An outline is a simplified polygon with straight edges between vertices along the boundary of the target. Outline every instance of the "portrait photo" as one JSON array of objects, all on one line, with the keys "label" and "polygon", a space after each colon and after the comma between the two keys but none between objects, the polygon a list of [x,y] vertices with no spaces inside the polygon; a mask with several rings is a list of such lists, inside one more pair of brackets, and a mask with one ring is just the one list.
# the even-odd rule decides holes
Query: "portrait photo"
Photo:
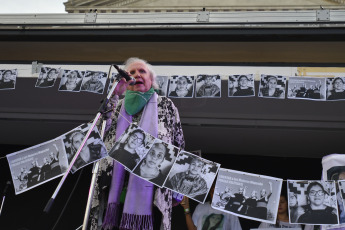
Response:
[{"label": "portrait photo", "polygon": [[249,74],[245,75],[233,75],[229,76],[228,81],[228,96],[231,97],[248,97],[255,96],[254,78],[253,74]]},{"label": "portrait photo", "polygon": [[266,75],[262,74],[261,77],[258,96],[261,97],[284,99],[285,97],[286,81],[287,77],[278,75]]},{"label": "portrait photo", "polygon": [[288,197],[289,213],[290,223],[310,224],[319,225],[327,225],[338,224],[338,212],[336,192],[335,183],[334,181],[308,181],[292,180],[288,180]]},{"label": "portrait photo", "polygon": [[196,97],[199,98],[205,97],[214,98],[220,98],[221,96],[221,77],[218,75],[198,75],[196,79],[196,84],[195,82],[196,88]]},{"label": "portrait photo", "polygon": [[176,192],[184,195],[200,203],[204,203],[208,193],[210,189],[218,171],[220,164],[206,160],[191,153],[185,151],[181,151],[178,156],[165,182],[164,187]]},{"label": "portrait photo", "polygon": [[59,75],[61,70],[60,68],[42,67],[38,78],[36,82],[36,83],[35,87],[42,88],[46,88],[53,87],[55,83],[57,78]]},{"label": "portrait photo", "polygon": [[173,145],[164,142],[156,138],[151,147],[145,156],[132,172],[142,178],[160,187],[162,187],[175,161],[179,151],[179,148],[177,148]]},{"label": "portrait photo", "polygon": [[81,87],[81,91],[85,91],[99,94],[103,94],[107,80],[107,73],[99,71],[86,71],[84,75],[84,76]]},{"label": "portrait photo", "polygon": [[167,76],[162,76],[158,75],[157,77],[156,75],[156,80],[158,87],[158,95],[163,96],[167,96],[168,82],[169,84],[169,77]]},{"label": "portrait photo", "polygon": [[171,76],[169,79],[169,90],[168,95],[169,97],[182,98],[193,98],[194,90],[194,76],[186,76],[180,75],[178,76]]},{"label": "portrait photo", "polygon": [[290,78],[289,76],[288,87],[288,92],[287,94],[289,99],[297,99],[314,100],[318,100],[322,101],[325,100],[326,96],[326,83],[325,78],[317,77],[309,77],[291,76]]},{"label": "portrait photo", "polygon": [[221,168],[218,174],[211,206],[215,209],[220,210],[228,213],[245,218],[267,223],[276,223],[277,214],[280,197],[280,193],[283,179],[254,174]]},{"label": "portrait photo", "polygon": [[[71,172],[73,173],[81,168],[85,166],[101,159],[108,156],[107,151],[96,126],[95,126],[90,134],[72,167]],[[91,124],[83,124],[62,136],[65,147],[67,157],[69,164],[71,162],[77,152],[83,141],[87,133],[91,126]]]},{"label": "portrait photo", "polygon": [[41,144],[7,155],[7,159],[9,164],[16,195],[22,193],[60,176],[64,174],[68,167],[68,163],[63,143],[61,137]]},{"label": "portrait photo", "polygon": [[59,87],[59,91],[78,92],[79,92],[81,88],[81,84],[84,76],[85,71],[71,70],[63,70],[62,72],[62,76]]},{"label": "portrait photo", "polygon": [[12,69],[14,70],[0,70],[0,90],[8,90],[15,89],[17,75],[18,73],[16,69]]},{"label": "portrait photo", "polygon": [[116,160],[124,166],[131,172],[144,157],[151,147],[155,140],[153,136],[147,133],[139,127],[132,123],[125,131],[116,142],[114,146],[109,150],[109,156]]},{"label": "portrait photo", "polygon": [[335,77],[333,78],[326,78],[326,85],[327,91],[326,89],[327,97],[327,101],[345,100],[345,77]]}]

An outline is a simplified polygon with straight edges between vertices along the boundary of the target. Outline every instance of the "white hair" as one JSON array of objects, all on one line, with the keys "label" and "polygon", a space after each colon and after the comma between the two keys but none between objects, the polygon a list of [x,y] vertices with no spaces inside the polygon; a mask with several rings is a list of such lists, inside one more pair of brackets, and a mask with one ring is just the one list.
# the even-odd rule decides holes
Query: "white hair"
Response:
[{"label": "white hair", "polygon": [[124,68],[127,72],[128,71],[128,67],[133,63],[140,63],[145,64],[150,73],[150,75],[152,82],[152,86],[154,89],[158,89],[159,87],[156,81],[156,74],[154,70],[153,69],[152,65],[149,64],[146,60],[138,58],[139,57],[132,57],[128,59],[124,62]]}]

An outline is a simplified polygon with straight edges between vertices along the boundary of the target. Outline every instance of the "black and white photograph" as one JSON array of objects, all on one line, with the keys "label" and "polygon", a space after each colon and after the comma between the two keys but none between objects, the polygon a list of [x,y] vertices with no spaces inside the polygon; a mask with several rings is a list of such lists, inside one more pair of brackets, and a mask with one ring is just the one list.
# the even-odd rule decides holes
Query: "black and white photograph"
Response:
[{"label": "black and white photograph", "polygon": [[66,171],[68,167],[68,163],[63,143],[61,138],[58,138],[14,153],[7,155],[7,159],[9,164],[15,191],[15,194],[19,194],[29,190],[55,178],[61,176]]},{"label": "black and white photograph", "polygon": [[196,79],[196,84],[195,82],[196,88],[196,98],[208,97],[209,98],[220,98],[221,96],[221,77],[218,75],[198,75]]},{"label": "black and white photograph", "polygon": [[266,75],[262,74],[261,77],[259,89],[259,92],[258,97],[283,99],[285,98],[286,80],[287,78],[286,76],[274,75]]},{"label": "black and white photograph", "polygon": [[108,87],[107,88],[107,95],[111,89],[116,78],[118,78],[119,74],[117,73],[112,73],[111,76]]},{"label": "black and white photograph", "polygon": [[85,91],[99,94],[103,94],[105,87],[107,79],[107,73],[99,71],[86,71],[82,82],[81,91]]},{"label": "black and white photograph", "polygon": [[248,97],[255,96],[254,78],[254,74],[249,74],[245,75],[233,75],[229,76],[228,81],[228,96],[231,97]]},{"label": "black and white photograph", "polygon": [[[89,136],[79,155],[73,165],[71,171],[73,173],[79,169],[85,166],[101,159],[108,156],[105,145],[102,140],[98,130],[96,126],[95,126]],[[80,126],[67,133],[62,136],[65,147],[68,163],[70,163],[78,150],[87,133],[91,126],[91,124],[84,124]]]},{"label": "black and white photograph", "polygon": [[36,82],[36,83],[35,87],[42,88],[46,88],[53,87],[55,83],[57,78],[59,75],[61,70],[60,68],[42,67],[38,78]]},{"label": "black and white photograph", "polygon": [[206,160],[191,153],[185,151],[181,151],[172,167],[167,179],[164,184],[164,187],[176,192],[184,195],[200,203],[204,203],[208,193],[214,181],[218,171],[220,164]]},{"label": "black and white photograph", "polygon": [[219,210],[248,219],[269,223],[276,223],[277,214],[282,183],[282,179],[255,174],[221,168],[219,171],[216,183],[214,194],[212,201],[212,208]]},{"label": "black and white photograph", "polygon": [[158,95],[162,96],[166,96],[167,95],[167,91],[168,87],[169,77],[167,76],[162,76],[158,75],[157,77],[156,75],[156,80],[158,87]]},{"label": "black and white photograph", "polygon": [[288,92],[287,94],[289,99],[295,99],[316,100],[323,101],[326,97],[326,83],[325,78],[317,77],[309,77],[291,76],[290,78],[289,76],[288,87]]},{"label": "black and white photograph", "polygon": [[133,173],[138,176],[160,187],[162,187],[174,163],[179,152],[179,148],[178,148],[173,145],[164,142],[158,139],[156,139],[146,155],[136,167],[134,168]]},{"label": "black and white photograph", "polygon": [[319,225],[325,225],[338,224],[338,213],[336,192],[335,183],[334,181],[314,181],[316,180],[308,181],[292,180],[288,180],[289,208],[289,213],[290,223],[310,224]]},{"label": "black and white photograph", "polygon": [[336,77],[332,78],[326,78],[327,94],[327,99],[325,100],[330,101],[345,100],[345,77]]},{"label": "black and white photograph", "polygon": [[[341,215],[342,215],[345,209],[345,181],[344,179],[342,180],[336,181],[338,182],[338,186],[339,192],[340,197],[338,197],[338,192],[337,194],[338,208],[343,212],[340,212],[340,217],[339,215],[340,221],[340,223],[343,224],[345,223],[341,221],[342,219]],[[341,202],[339,202],[340,200],[341,198]],[[344,219],[344,216],[343,217]]]},{"label": "black and white photograph", "polygon": [[120,163],[130,171],[132,171],[135,167],[144,157],[151,147],[155,140],[153,136],[147,133],[140,128],[136,125],[132,123],[125,131],[116,142],[109,152],[109,156],[113,158]]},{"label": "black and white photograph", "polygon": [[193,98],[194,90],[194,76],[189,76],[179,75],[177,76],[171,76],[169,79],[169,91],[168,95],[169,97],[182,98]]},{"label": "black and white photograph", "polygon": [[17,74],[17,70],[15,69],[11,70],[0,70],[0,90],[8,90],[15,89]]},{"label": "black and white photograph", "polygon": [[62,76],[59,87],[59,91],[78,92],[80,92],[81,86],[82,81],[84,76],[85,71],[71,70],[63,70],[62,72]]}]

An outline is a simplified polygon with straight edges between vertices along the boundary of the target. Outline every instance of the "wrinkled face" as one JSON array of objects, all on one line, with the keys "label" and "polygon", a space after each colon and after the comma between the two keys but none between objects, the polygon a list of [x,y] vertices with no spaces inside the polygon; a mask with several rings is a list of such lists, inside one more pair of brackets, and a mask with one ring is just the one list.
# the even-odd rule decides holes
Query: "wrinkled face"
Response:
[{"label": "wrinkled face", "polygon": [[141,145],[142,145],[143,141],[143,134],[139,132],[137,132],[132,134],[131,134],[127,143],[127,146],[131,149],[135,149]]},{"label": "wrinkled face", "polygon": [[149,168],[154,168],[158,167],[158,165],[162,163],[164,159],[166,149],[165,148],[163,145],[164,144],[155,144],[150,150],[147,155],[146,158],[146,163]]},{"label": "wrinkled face", "polygon": [[297,205],[297,197],[292,193],[290,193],[289,198],[289,206],[294,207]]},{"label": "wrinkled face", "polygon": [[80,146],[84,138],[84,135],[80,133],[78,133],[74,135],[72,139],[72,144],[75,149],[78,149]]},{"label": "wrinkled face", "polygon": [[134,85],[130,85],[126,88],[133,91],[146,92],[151,88],[152,84],[151,74],[150,74],[149,70],[146,65],[146,64],[139,62],[134,62],[129,65],[127,70],[129,73],[131,77],[135,78],[136,82]]},{"label": "wrinkled face", "polygon": [[313,185],[315,186],[312,186],[309,192],[308,196],[311,203],[312,204],[316,206],[319,206],[323,204],[325,198],[325,194],[322,188],[318,185]]},{"label": "wrinkled face", "polygon": [[90,81],[94,83],[98,82],[99,78],[100,80],[100,73],[96,72],[97,73],[93,73],[93,75],[92,75],[90,80],[92,80]]},{"label": "wrinkled face", "polygon": [[247,87],[248,81],[246,77],[241,77],[239,80],[239,86],[242,87]]},{"label": "wrinkled face", "polygon": [[10,80],[11,76],[11,74],[8,70],[3,76],[5,81],[6,81]]},{"label": "wrinkled face", "polygon": [[186,78],[184,77],[179,77],[176,83],[178,85],[176,86],[178,90],[187,90],[187,87],[188,83]]},{"label": "wrinkled face", "polygon": [[214,226],[219,223],[222,219],[222,214],[214,214],[214,215],[210,217],[209,222],[210,220],[210,226]]},{"label": "wrinkled face", "polygon": [[336,81],[335,79],[334,86],[335,90],[343,90],[344,85],[341,79],[337,79]]},{"label": "wrinkled face", "polygon": [[67,82],[70,83],[76,83],[78,78],[77,75],[78,74],[74,71],[70,73],[67,77]]},{"label": "wrinkled face", "polygon": [[276,88],[277,84],[277,80],[274,78],[270,78],[268,82],[268,87],[271,88]]},{"label": "wrinkled face", "polygon": [[287,213],[288,205],[286,198],[283,196],[281,196],[280,199],[278,209],[278,213],[281,214]]},{"label": "wrinkled face", "polygon": [[189,173],[192,175],[197,176],[195,175],[200,175],[201,171],[203,167],[203,162],[199,161],[198,159],[194,159],[193,161],[192,159],[192,162],[189,167]]}]

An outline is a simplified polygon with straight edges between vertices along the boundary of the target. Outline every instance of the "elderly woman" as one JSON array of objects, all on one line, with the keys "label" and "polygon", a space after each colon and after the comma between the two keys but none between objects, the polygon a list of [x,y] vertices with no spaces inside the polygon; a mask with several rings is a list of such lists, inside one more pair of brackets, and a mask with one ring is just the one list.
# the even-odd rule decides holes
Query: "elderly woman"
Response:
[{"label": "elderly woman", "polygon": [[162,174],[160,167],[164,160],[168,151],[167,147],[162,143],[155,143],[145,157],[142,162],[134,171],[134,173],[148,180],[157,185],[162,186],[164,182],[165,177],[166,176]]},{"label": "elderly woman", "polygon": [[307,190],[307,200],[308,204],[303,207],[305,212],[305,213],[301,215],[298,219],[298,223],[315,224],[338,224],[338,219],[336,213],[336,209],[331,207],[324,204],[326,194],[328,194],[322,185],[318,182],[313,182],[308,185]]},{"label": "elderly woman", "polygon": [[345,93],[344,84],[344,80],[341,78],[340,77],[336,77],[332,82],[333,88],[334,89],[330,90],[330,94],[327,99],[328,100],[334,100],[345,99]]},{"label": "elderly woman", "polygon": [[284,98],[284,91],[276,87],[278,82],[277,77],[272,75],[269,75],[265,78],[267,78],[267,82],[264,88],[261,89],[261,96],[265,97],[269,97]]},{"label": "elderly woman", "polygon": [[[184,149],[184,139],[178,111],[170,99],[158,96],[154,89],[158,88],[155,79],[156,76],[151,65],[139,58],[130,58],[125,63],[124,69],[136,80],[134,85],[130,85],[131,81],[126,82],[125,78],[119,82],[115,90],[115,94],[110,101],[110,105],[114,111],[108,116],[105,140],[105,145],[109,151],[129,125],[129,122],[136,122],[144,131],[161,140]],[[110,162],[109,166],[113,170],[111,184],[101,183],[106,180],[98,179],[95,188],[95,194],[91,212],[90,229],[100,229],[103,225],[103,229],[111,229],[118,227],[125,229],[152,229],[156,226],[161,226],[165,229],[169,229],[170,225],[172,205],[172,194],[170,190],[165,189],[155,188],[153,184],[142,179],[130,173],[127,189],[126,197],[122,212],[120,206],[120,196],[122,192],[125,178],[126,171],[122,165],[111,158],[106,158],[100,161],[101,167],[106,161]],[[162,225],[153,221],[153,203],[157,206],[158,210],[162,213]],[[107,207],[106,214],[103,220],[104,211],[102,208],[103,205]],[[119,98],[125,91],[125,96],[123,100],[118,100]],[[103,191],[110,186],[109,194]],[[102,175],[103,166],[97,174]],[[106,204],[100,204],[104,200]]]},{"label": "elderly woman", "polygon": [[258,200],[257,201],[257,206],[256,210],[258,215],[257,214],[257,218],[263,219],[267,219],[267,207],[269,200],[269,199],[272,194],[272,182],[267,182],[269,183],[270,191],[267,193],[266,189],[262,189],[260,192],[260,196]]}]

